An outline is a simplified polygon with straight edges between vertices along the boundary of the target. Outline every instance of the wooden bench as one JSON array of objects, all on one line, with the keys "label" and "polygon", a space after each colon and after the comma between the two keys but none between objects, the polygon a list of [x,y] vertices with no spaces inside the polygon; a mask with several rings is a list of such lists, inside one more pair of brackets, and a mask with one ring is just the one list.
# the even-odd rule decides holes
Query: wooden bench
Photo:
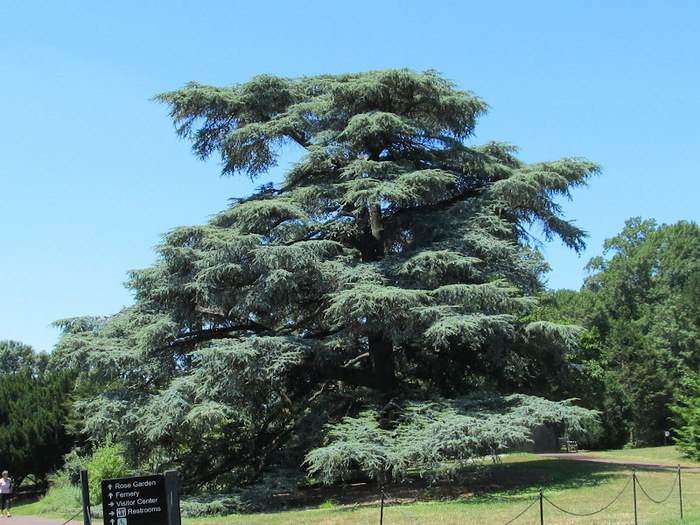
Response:
[{"label": "wooden bench", "polygon": [[569,453],[574,452],[578,452],[578,445],[577,441],[570,440],[566,438],[558,438],[559,448],[559,452],[565,452]]}]

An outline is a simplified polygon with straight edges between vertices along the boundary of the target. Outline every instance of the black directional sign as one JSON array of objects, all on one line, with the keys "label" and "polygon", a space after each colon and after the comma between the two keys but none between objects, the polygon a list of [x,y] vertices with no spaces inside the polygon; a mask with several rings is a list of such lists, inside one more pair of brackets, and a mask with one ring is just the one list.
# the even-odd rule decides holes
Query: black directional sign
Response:
[{"label": "black directional sign", "polygon": [[164,476],[159,474],[149,476],[102,480],[102,496],[104,519],[104,525],[168,525],[167,504]]}]

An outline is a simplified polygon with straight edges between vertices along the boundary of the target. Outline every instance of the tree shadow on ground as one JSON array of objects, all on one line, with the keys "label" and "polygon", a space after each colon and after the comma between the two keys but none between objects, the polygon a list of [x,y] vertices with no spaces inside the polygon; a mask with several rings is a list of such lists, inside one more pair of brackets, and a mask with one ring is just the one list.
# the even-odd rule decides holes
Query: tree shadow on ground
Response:
[{"label": "tree shadow on ground", "polygon": [[[596,486],[610,481],[615,478],[623,479],[630,470],[630,466],[561,459],[534,459],[525,461],[476,465],[464,468],[453,474],[452,478],[431,483],[427,480],[418,476],[410,476],[400,483],[389,483],[384,486],[384,495],[394,503],[411,503],[421,501],[469,501],[475,498],[516,497],[521,494],[528,498],[542,487],[546,491],[562,490]],[[328,502],[341,506],[364,506],[380,504],[383,488],[376,482],[358,482],[343,485],[306,487],[293,494],[281,494],[277,496],[290,508],[314,508]]]}]

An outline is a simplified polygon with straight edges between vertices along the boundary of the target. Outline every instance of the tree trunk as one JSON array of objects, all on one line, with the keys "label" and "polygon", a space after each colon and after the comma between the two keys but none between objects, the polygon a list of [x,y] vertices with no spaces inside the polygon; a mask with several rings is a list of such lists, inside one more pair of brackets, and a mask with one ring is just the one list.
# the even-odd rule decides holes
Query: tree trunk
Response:
[{"label": "tree trunk", "polygon": [[369,351],[372,364],[372,372],[378,389],[385,391],[390,391],[394,389],[396,385],[396,381],[393,357],[393,346],[380,335],[374,335],[369,337]]},{"label": "tree trunk", "polygon": [[370,226],[373,238],[378,241],[382,241],[382,235],[383,227],[381,213],[381,208],[379,203],[369,203],[369,210]]}]

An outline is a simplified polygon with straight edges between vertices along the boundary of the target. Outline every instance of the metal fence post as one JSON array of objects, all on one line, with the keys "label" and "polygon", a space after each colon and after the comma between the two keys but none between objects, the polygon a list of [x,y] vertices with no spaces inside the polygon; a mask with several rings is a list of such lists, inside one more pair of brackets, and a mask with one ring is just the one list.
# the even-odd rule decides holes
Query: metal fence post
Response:
[{"label": "metal fence post", "polygon": [[634,524],[637,525],[638,521],[637,520],[637,507],[636,486],[636,472],[634,468],[632,470],[633,496],[634,508]]},{"label": "metal fence post", "polygon": [[384,504],[385,498],[384,487],[382,484],[381,489],[381,494],[380,515],[380,525],[383,525],[383,520]]},{"label": "metal fence post", "polygon": [[682,466],[678,465],[678,482],[679,496],[680,514],[680,518],[683,519],[683,503],[682,494],[681,473],[681,467]]},{"label": "metal fence post", "polygon": [[539,496],[540,516],[540,525],[544,525],[543,510],[543,490],[544,489],[540,488],[539,492]]}]

